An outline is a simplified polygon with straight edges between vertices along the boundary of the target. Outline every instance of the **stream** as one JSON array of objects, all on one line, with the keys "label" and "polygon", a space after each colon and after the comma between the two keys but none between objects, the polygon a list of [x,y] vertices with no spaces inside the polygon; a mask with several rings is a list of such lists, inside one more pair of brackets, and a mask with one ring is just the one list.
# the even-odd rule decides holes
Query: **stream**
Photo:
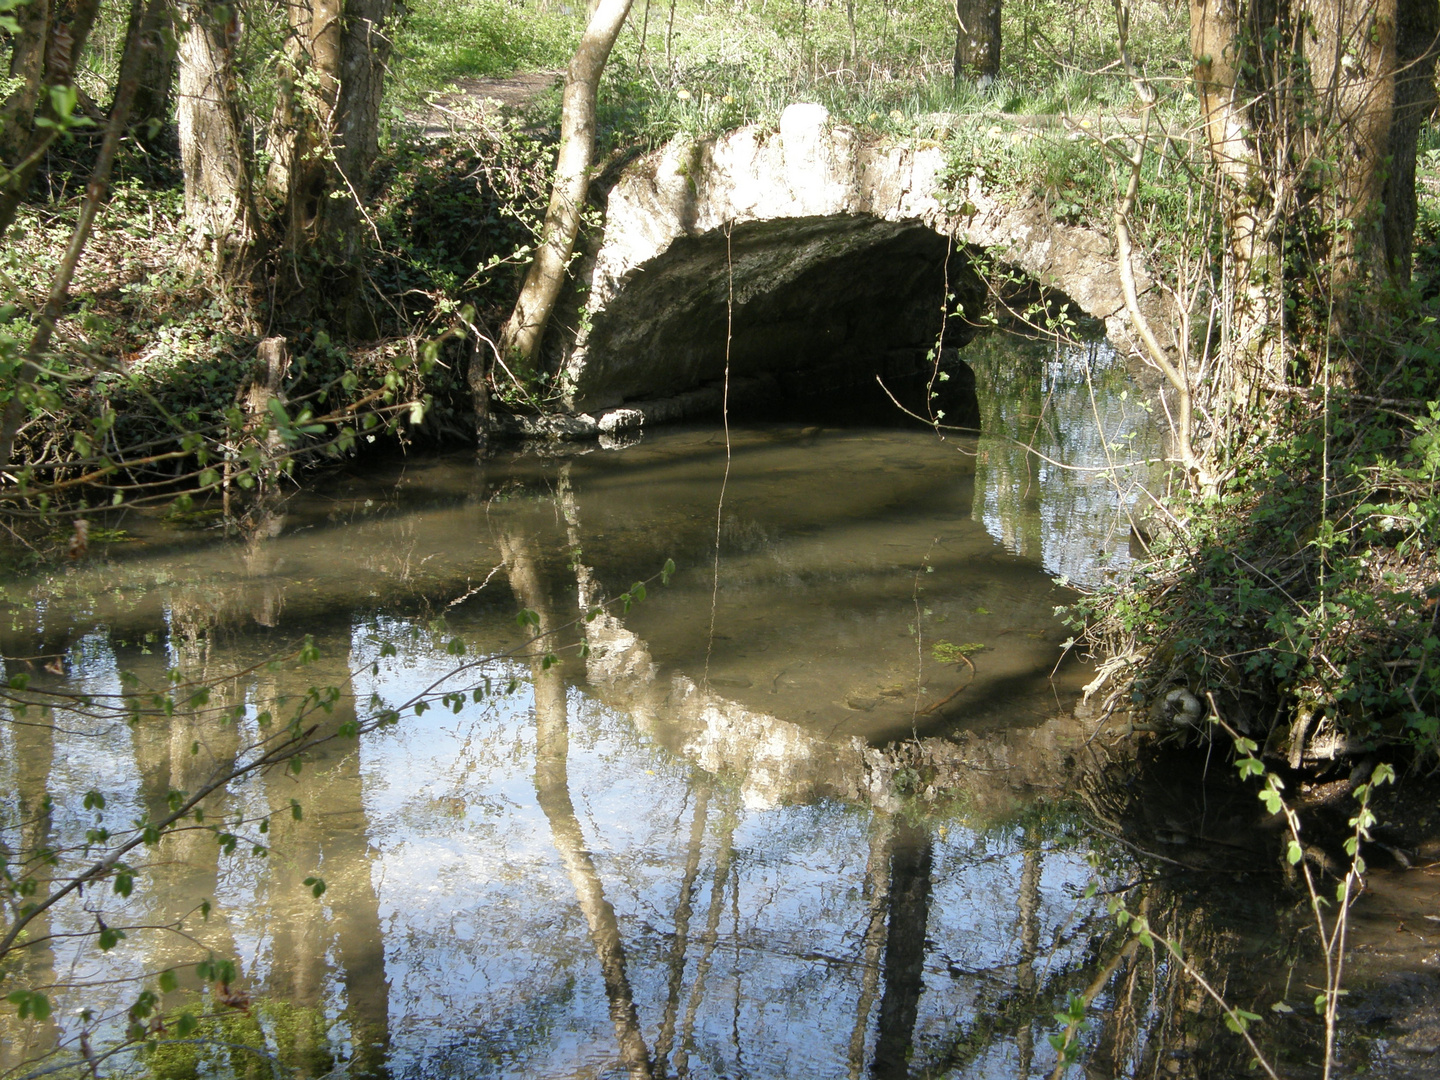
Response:
[{"label": "stream", "polygon": [[[180,1077],[1046,1077],[1056,1068],[1057,1011],[1099,979],[1072,1076],[1246,1076],[1247,1053],[1194,982],[1160,953],[1113,963],[1126,941],[1106,903],[1120,891],[1261,1021],[1260,1045],[1294,1075],[1311,1075],[1319,1038],[1293,894],[1283,893],[1253,795],[1197,771],[1147,772],[1074,704],[1093,673],[1070,650],[1056,609],[1130,564],[1128,508],[1164,476],[1156,465],[1163,443],[1124,367],[1106,345],[1062,349],[992,337],[971,344],[984,435],[943,437],[917,426],[831,427],[800,422],[657,429],[626,448],[402,458],[354,465],[252,509],[245,537],[227,539],[212,523],[131,516],[113,522],[84,561],[4,583],[0,640],[7,672],[97,696],[119,691],[122,671],[158,688],[171,677],[215,681],[211,699],[182,706],[168,722],[3,724],[4,838],[10,850],[49,846],[65,868],[80,866],[86,829],[150,818],[257,742],[313,689],[331,695],[316,721],[329,730],[397,708],[398,722],[320,746],[297,772],[277,767],[223,788],[205,811],[239,841],[228,854],[208,828],[185,829],[143,853],[129,898],[99,888],[56,910],[22,972],[56,1001],[45,1022],[0,1019],[0,1075],[19,1077],[119,1038],[136,991],[164,969],[179,975],[160,1003],[202,1017],[197,1035],[106,1061],[106,1073]],[[193,972],[209,956],[234,959],[237,1008]],[[1389,1044],[1362,1032],[1345,1043],[1353,1063],[1385,1062]],[[127,937],[104,954],[79,938],[100,919]],[[310,637],[310,663],[274,662]]]}]

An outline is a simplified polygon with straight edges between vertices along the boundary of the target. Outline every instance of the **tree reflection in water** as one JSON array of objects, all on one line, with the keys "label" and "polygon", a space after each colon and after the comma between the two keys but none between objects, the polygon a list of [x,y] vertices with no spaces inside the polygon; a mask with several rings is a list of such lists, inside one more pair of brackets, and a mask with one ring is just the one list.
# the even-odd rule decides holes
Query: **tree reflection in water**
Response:
[{"label": "tree reflection in water", "polygon": [[[315,756],[297,779],[276,773],[227,793],[214,810],[224,816],[279,811],[269,861],[221,860],[208,833],[177,837],[147,871],[148,920],[173,923],[210,895],[217,905],[189,942],[146,943],[145,966],[193,960],[211,949],[234,953],[263,1044],[302,1076],[675,1076],[1024,1077],[1050,1074],[1055,1011],[1103,975],[1084,1042],[1098,1075],[1226,1075],[1233,1045],[1195,989],[1145,950],[1107,968],[1124,943],[1102,901],[1081,895],[1094,874],[1164,921],[1214,974],[1243,946],[1254,959],[1227,984],[1258,1012],[1286,990],[1256,977],[1279,938],[1246,936],[1220,916],[1239,902],[1206,894],[1136,854],[1125,786],[1076,806],[1077,774],[1103,774],[1105,741],[1052,709],[1056,592],[1044,568],[1068,513],[1089,514],[1093,493],[1002,506],[996,491],[1023,480],[1007,459],[972,462],[926,436],[766,429],[740,435],[727,509],[714,668],[703,680],[719,442],[681,431],[619,455],[451,469],[417,462],[316,507],[297,499],[245,545],[162,561],[165,584],[140,556],[97,573],[58,650],[90,633],[98,682],[118,654],[125,667],[234,669],[306,631],[316,636],[323,664],[295,677],[264,671],[223,691],[249,733],[258,714],[314,685],[337,685],[336,726],[379,697],[398,702],[454,664],[445,646],[458,638],[472,657],[522,646],[515,604],[536,612],[545,647],[488,665],[492,696],[405,718],[397,728]],[[171,729],[121,732],[114,788],[133,787],[137,814],[233,754],[237,731],[199,730],[182,716]],[[79,781],[49,729],[9,727],[15,788],[6,843],[44,843],[43,799],[72,800]],[[912,701],[951,695],[958,673],[926,649],[936,640],[986,644],[975,660],[983,676],[916,737]],[[572,622],[671,554],[683,565],[674,582],[628,614],[618,609]],[[6,1051],[74,1030],[72,997],[51,1031],[6,1020]],[[998,544],[972,517],[1018,516]],[[35,979],[56,961],[34,949]],[[304,879],[319,876],[329,887],[317,901]],[[1017,386],[1016,409],[1041,402]],[[126,644],[157,636],[151,655]]]}]

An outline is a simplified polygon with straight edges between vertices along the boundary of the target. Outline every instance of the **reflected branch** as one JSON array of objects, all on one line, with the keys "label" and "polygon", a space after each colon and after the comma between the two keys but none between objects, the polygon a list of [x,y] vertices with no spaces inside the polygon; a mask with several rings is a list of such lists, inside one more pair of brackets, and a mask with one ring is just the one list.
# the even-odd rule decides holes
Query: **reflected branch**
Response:
[{"label": "reflected branch", "polygon": [[[600,965],[622,1062],[633,1080],[650,1080],[654,1076],[628,977],[625,953],[614,908],[604,895],[603,884],[586,844],[567,784],[569,740],[566,689],[559,667],[538,655],[531,658],[536,720],[535,788],[537,801],[549,821],[553,841],[585,917]],[[547,639],[555,624],[528,539],[510,534],[499,541],[518,602],[538,616],[537,638]]]}]

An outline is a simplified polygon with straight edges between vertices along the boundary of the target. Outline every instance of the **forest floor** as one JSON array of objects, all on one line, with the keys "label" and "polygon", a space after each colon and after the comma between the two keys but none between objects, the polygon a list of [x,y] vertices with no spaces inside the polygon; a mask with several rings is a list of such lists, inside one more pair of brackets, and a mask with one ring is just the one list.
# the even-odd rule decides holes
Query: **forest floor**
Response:
[{"label": "forest floor", "polygon": [[407,117],[419,126],[425,135],[431,137],[447,134],[457,125],[465,126],[478,114],[483,115],[500,108],[525,113],[563,80],[563,72],[551,70],[538,70],[518,73],[505,77],[470,77],[458,79],[451,88],[430,98],[427,106],[412,110]]}]

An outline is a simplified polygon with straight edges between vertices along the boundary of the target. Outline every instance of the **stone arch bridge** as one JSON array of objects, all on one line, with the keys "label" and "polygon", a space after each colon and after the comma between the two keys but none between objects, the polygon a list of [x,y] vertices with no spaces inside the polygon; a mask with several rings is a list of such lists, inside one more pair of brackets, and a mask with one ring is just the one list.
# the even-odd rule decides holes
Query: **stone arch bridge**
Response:
[{"label": "stone arch bridge", "polygon": [[[874,375],[916,364],[941,335],[943,299],[948,292],[973,313],[982,309],[985,285],[973,264],[980,252],[1067,296],[1083,313],[1103,323],[1113,341],[1128,345],[1128,326],[1112,238],[1096,230],[1055,222],[1043,206],[986,190],[972,177],[963,193],[946,188],[944,150],[935,143],[876,143],[831,120],[820,105],[793,105],[784,112],[778,132],[753,125],[708,142],[677,140],[631,166],[609,194],[604,239],[582,274],[590,282],[576,340],[559,367],[570,417],[553,419],[551,433],[583,437],[714,408],[728,355],[732,394],[819,385],[874,384]],[[1137,266],[1143,308],[1159,308],[1159,293]],[[962,344],[974,330],[951,319],[943,344]]]}]

